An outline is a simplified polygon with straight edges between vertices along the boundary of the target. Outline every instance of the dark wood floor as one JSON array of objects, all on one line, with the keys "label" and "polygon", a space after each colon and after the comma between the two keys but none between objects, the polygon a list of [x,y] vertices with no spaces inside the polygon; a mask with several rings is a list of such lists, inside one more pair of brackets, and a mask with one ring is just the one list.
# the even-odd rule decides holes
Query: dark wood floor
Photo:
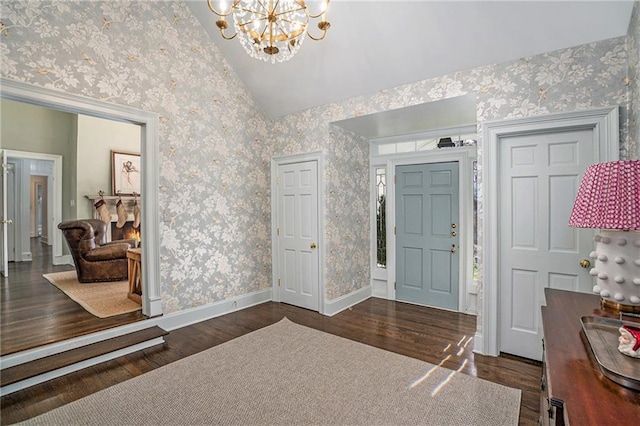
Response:
[{"label": "dark wood floor", "polygon": [[326,317],[314,312],[288,305],[270,302],[172,331],[166,338],[165,344],[112,360],[6,396],[1,399],[1,423],[8,424],[27,419],[116,384],[276,322],[285,316],[297,323],[343,337],[443,366],[452,369],[462,368],[463,373],[523,390],[519,424],[526,425],[538,424],[541,366],[536,363],[508,357],[487,357],[471,353],[472,341],[463,353],[445,360],[444,348],[473,337],[476,329],[476,319],[472,316],[375,298],[372,298],[332,317]]},{"label": "dark wood floor", "polygon": [[33,260],[29,262],[10,262],[8,270],[9,278],[1,277],[0,300],[0,356],[64,340],[86,334],[145,319],[140,312],[133,313],[102,319],[93,316],[42,277],[43,273],[71,270],[71,265],[53,266],[51,262],[51,247],[41,243],[39,238],[31,238],[31,247]]}]

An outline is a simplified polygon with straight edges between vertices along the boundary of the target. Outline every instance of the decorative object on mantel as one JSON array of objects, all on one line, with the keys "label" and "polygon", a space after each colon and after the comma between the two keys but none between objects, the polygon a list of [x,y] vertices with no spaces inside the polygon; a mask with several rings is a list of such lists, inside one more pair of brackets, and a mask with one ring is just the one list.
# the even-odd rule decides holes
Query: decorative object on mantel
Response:
[{"label": "decorative object on mantel", "polygon": [[591,252],[590,257],[595,260],[595,267],[589,271],[597,280],[592,292],[601,295],[603,306],[622,312],[640,312],[640,160],[627,160],[594,164],[588,167],[581,182],[569,221],[569,226],[587,228],[600,228],[601,232],[595,236],[596,250]]},{"label": "decorative object on mantel", "polygon": [[118,221],[117,219],[116,226],[117,228],[121,228],[123,227],[127,220],[127,213],[121,198],[121,196],[116,203],[116,210]]},{"label": "decorative object on mantel", "polygon": [[[208,4],[211,11],[221,18],[215,22],[225,40],[231,40],[237,36],[244,49],[251,57],[272,63],[287,61],[295,55],[307,34],[312,40],[323,40],[331,24],[326,20],[326,12],[330,0],[322,0],[319,13],[315,15],[310,13],[309,9],[303,0],[231,0],[231,5],[227,6],[227,0],[217,0],[219,11],[213,6],[214,0],[208,0]],[[317,27],[321,32],[318,37],[314,37],[308,29],[309,20],[320,18]],[[226,33],[229,25],[225,18],[232,14],[235,33],[229,37]]]},{"label": "decorative object on mantel", "polygon": [[94,205],[96,209],[101,220],[108,224],[111,222],[111,216],[109,212],[103,197],[104,197],[104,193],[101,189],[99,192],[100,200],[97,201]]},{"label": "decorative object on mantel", "polygon": [[137,229],[140,227],[141,215],[141,210],[138,202],[137,195],[139,194],[134,193],[134,199],[133,214],[134,216],[133,227]]},{"label": "decorative object on mantel", "polygon": [[640,358],[640,328],[634,326],[626,325],[622,325],[619,330],[620,333],[618,350],[622,353],[629,356],[636,358]]},{"label": "decorative object on mantel", "polygon": [[139,153],[112,151],[111,150],[112,162],[112,187],[113,195],[132,195],[141,192],[141,161]]}]

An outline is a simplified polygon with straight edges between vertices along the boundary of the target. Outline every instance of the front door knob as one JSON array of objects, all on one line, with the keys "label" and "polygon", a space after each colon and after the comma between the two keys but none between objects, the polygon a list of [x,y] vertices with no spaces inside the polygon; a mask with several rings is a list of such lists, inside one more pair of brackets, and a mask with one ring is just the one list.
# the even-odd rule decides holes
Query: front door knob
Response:
[{"label": "front door knob", "polygon": [[591,265],[590,261],[587,259],[581,259],[579,263],[581,267],[586,269],[590,267]]}]

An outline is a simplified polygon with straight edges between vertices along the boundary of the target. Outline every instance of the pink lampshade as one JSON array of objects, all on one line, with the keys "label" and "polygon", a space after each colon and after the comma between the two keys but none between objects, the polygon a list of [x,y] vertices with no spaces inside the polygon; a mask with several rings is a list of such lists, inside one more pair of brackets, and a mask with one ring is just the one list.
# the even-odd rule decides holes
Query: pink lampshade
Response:
[{"label": "pink lampshade", "polygon": [[594,164],[587,168],[580,185],[569,221],[569,226],[587,228],[614,229],[622,229],[627,230],[640,229],[640,160],[627,160]]}]

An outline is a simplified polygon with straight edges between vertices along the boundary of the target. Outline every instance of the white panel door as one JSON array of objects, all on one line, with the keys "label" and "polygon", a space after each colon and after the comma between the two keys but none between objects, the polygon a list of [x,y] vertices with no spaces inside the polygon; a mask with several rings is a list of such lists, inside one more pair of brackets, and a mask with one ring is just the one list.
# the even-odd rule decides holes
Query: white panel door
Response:
[{"label": "white panel door", "polygon": [[279,165],[278,170],[277,198],[278,206],[278,247],[279,277],[278,277],[280,301],[316,311],[319,311],[319,252],[317,248],[318,236],[318,173],[316,160],[298,163]]},{"label": "white panel door", "polygon": [[586,167],[594,162],[593,131],[589,129],[502,138],[500,145],[500,219],[500,284],[500,351],[541,361],[542,347],[541,307],[544,303],[544,288],[548,287],[579,292],[591,292],[592,280],[588,269],[580,268],[579,259],[586,258],[592,249],[594,231],[589,229],[572,228],[567,225],[580,181]]},{"label": "white panel door", "polygon": [[0,174],[0,187],[1,193],[0,195],[1,203],[0,234],[1,241],[0,242],[1,271],[0,272],[4,277],[8,277],[8,231],[7,229],[9,220],[7,217],[8,212],[7,205],[7,187],[8,167],[6,151],[1,152],[2,161],[0,167],[1,167]]}]

